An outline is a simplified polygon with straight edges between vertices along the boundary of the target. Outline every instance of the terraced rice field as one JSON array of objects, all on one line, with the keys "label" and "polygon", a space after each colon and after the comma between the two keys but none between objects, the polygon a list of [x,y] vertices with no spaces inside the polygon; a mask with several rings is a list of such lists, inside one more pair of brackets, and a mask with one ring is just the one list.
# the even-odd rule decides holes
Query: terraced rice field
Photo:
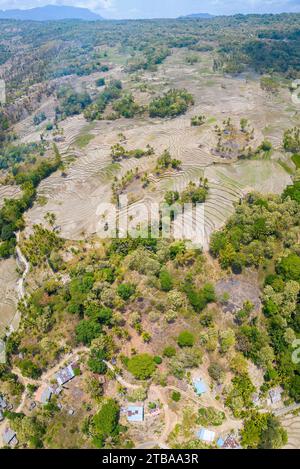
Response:
[{"label": "terraced rice field", "polygon": [[295,416],[291,414],[287,414],[282,420],[283,427],[287,430],[288,436],[288,444],[282,449],[298,449],[300,445],[300,416]]},{"label": "terraced rice field", "polygon": [[[200,63],[190,67],[184,63],[184,52],[176,51],[155,74],[144,71],[140,77],[147,86],[159,94],[171,87],[186,88],[195,96],[195,105],[186,115],[171,120],[151,119],[146,116],[135,119],[120,119],[116,121],[99,121],[90,126],[81,115],[62,121],[65,140],[57,145],[66,162],[71,157],[76,159],[68,168],[66,178],[57,172],[41,184],[38,194],[47,197],[48,203],[42,207],[37,205],[27,214],[28,228],[34,223],[42,223],[45,215],[49,211],[55,213],[62,236],[71,239],[79,239],[95,233],[108,220],[109,210],[101,211],[101,203],[110,203],[112,196],[111,185],[115,175],[120,179],[129,170],[138,169],[140,175],[147,171],[151,183],[146,191],[134,190],[132,210],[135,214],[133,223],[140,221],[143,205],[161,201],[166,190],[183,190],[190,181],[196,181],[203,176],[209,179],[209,195],[204,205],[204,247],[207,248],[211,232],[221,227],[234,210],[234,203],[251,190],[280,193],[291,180],[290,176],[274,157],[262,160],[227,162],[211,154],[217,139],[213,128],[216,122],[221,124],[224,119],[230,116],[237,125],[242,117],[247,118],[255,131],[252,146],[257,147],[265,137],[270,138],[280,158],[285,158],[281,152],[280,129],[290,126],[291,121],[299,119],[285,89],[276,97],[267,95],[260,87],[256,76],[239,78],[225,77],[211,72],[211,57],[204,53]],[[110,147],[119,141],[118,133],[126,134],[126,149],[145,148],[148,143],[155,148],[155,156],[124,160],[117,165],[113,164],[110,155]],[[177,171],[167,171],[158,177],[154,172],[155,160],[167,148],[173,157],[182,160],[181,170]],[[208,119],[206,124],[200,127],[190,127],[191,116],[204,113]],[[76,138],[86,132],[94,136],[90,143],[81,149],[76,146]],[[125,87],[134,89],[134,81],[129,79],[118,69],[118,77],[126,78]],[[143,101],[151,100],[151,95],[145,93]]]},{"label": "terraced rice field", "polygon": [[16,325],[14,319],[15,317],[16,307],[18,300],[16,293],[16,289],[19,276],[16,269],[17,268],[16,261],[12,258],[0,261],[0,335],[2,335],[6,330],[10,329],[11,324],[15,328]]},{"label": "terraced rice field", "polygon": [[0,184],[0,208],[3,206],[5,199],[12,199],[18,197],[18,196],[21,192],[19,187],[15,186],[10,186],[12,185],[7,186],[3,185]]}]

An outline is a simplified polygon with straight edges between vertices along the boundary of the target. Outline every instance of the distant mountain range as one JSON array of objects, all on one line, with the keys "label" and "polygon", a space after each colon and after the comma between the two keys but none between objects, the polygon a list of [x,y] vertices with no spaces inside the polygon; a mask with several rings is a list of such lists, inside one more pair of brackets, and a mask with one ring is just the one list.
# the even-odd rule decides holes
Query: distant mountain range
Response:
[{"label": "distant mountain range", "polygon": [[214,15],[213,15],[206,13],[195,13],[197,14],[192,14],[184,16],[179,17],[181,18],[194,19],[209,19],[214,18]]},{"label": "distant mountain range", "polygon": [[80,8],[68,6],[61,6],[49,5],[47,6],[24,10],[17,9],[13,10],[0,10],[0,19],[9,19],[24,20],[43,21],[60,20],[69,19],[78,19],[88,21],[95,21],[104,19],[101,16],[96,14],[85,8]]}]

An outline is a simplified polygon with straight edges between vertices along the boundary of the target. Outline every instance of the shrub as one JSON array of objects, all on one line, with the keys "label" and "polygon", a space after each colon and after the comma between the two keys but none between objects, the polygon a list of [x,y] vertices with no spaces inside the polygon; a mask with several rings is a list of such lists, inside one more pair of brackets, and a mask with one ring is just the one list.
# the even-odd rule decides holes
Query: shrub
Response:
[{"label": "shrub", "polygon": [[86,345],[90,345],[93,339],[97,338],[101,333],[102,332],[102,328],[100,324],[93,319],[89,319],[91,320],[84,320],[80,321],[76,327],[76,338],[78,342],[81,342]]},{"label": "shrub", "polygon": [[194,345],[195,339],[193,335],[193,334],[188,331],[183,331],[178,337],[177,342],[180,347],[191,347]]},{"label": "shrub", "polygon": [[135,285],[129,283],[126,283],[119,285],[117,291],[118,295],[124,300],[126,301],[135,293],[136,289]]},{"label": "shrub", "polygon": [[296,254],[291,254],[286,257],[283,258],[276,268],[277,273],[281,275],[286,280],[292,280],[300,282],[300,257]]},{"label": "shrub", "polygon": [[105,350],[101,349],[92,349],[90,353],[90,356],[88,360],[88,365],[91,371],[95,373],[101,374],[105,374],[107,370],[107,366],[104,362],[103,360],[107,359],[107,354]]},{"label": "shrub", "polygon": [[129,371],[133,374],[135,378],[142,380],[149,379],[155,371],[156,367],[153,357],[148,354],[142,354],[134,356],[128,360],[127,366]]},{"label": "shrub", "polygon": [[267,152],[271,150],[272,148],[272,143],[270,141],[266,140],[264,140],[260,146],[259,149],[263,150],[261,151]]},{"label": "shrub", "polygon": [[160,273],[159,277],[162,290],[167,292],[171,290],[173,286],[173,280],[171,274],[167,270],[163,269]]},{"label": "shrub", "polygon": [[208,303],[215,301],[216,297],[215,296],[215,291],[213,285],[209,284],[204,285],[202,289],[198,291],[190,284],[186,284],[184,289],[190,302],[192,306],[196,312],[200,312],[206,307]]},{"label": "shrub", "polygon": [[103,78],[98,78],[100,79],[96,80],[96,85],[97,87],[101,87],[105,85],[105,79]]},{"label": "shrub", "polygon": [[181,393],[177,391],[173,391],[173,392],[171,396],[172,400],[176,402],[179,402],[181,398]]},{"label": "shrub", "polygon": [[98,413],[93,417],[94,437],[94,444],[99,447],[102,447],[105,441],[108,437],[112,437],[117,436],[120,430],[119,427],[119,419],[120,411],[119,406],[113,399],[109,399],[102,407]]},{"label": "shrub", "polygon": [[120,114],[122,116],[126,118],[131,118],[135,116],[136,114],[140,112],[140,105],[136,104],[132,94],[127,94],[114,103],[113,108],[113,110]]},{"label": "shrub", "polygon": [[224,371],[222,367],[222,366],[217,363],[211,363],[208,369],[208,372],[211,378],[215,380],[215,381],[219,383],[222,382],[222,379],[224,375]]},{"label": "shrub", "polygon": [[154,358],[154,362],[158,365],[160,365],[162,362],[162,358],[159,356],[155,356]]},{"label": "shrub", "polygon": [[199,417],[198,418],[197,423],[204,426],[217,426],[222,425],[223,422],[225,418],[225,416],[224,412],[220,411],[217,410],[212,407],[209,407],[205,408],[200,408],[198,412]]},{"label": "shrub", "polygon": [[18,366],[23,376],[34,379],[38,379],[41,374],[41,371],[39,367],[29,359],[23,359],[18,362]]},{"label": "shrub", "polygon": [[163,351],[163,355],[166,357],[170,358],[175,356],[176,354],[176,349],[174,347],[170,346],[166,347]]}]

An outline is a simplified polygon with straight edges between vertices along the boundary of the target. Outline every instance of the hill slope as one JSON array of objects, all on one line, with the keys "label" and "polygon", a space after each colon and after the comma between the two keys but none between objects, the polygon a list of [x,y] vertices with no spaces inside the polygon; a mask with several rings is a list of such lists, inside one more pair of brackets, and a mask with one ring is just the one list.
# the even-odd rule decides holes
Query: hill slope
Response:
[{"label": "hill slope", "polygon": [[79,19],[87,21],[94,21],[103,19],[101,16],[96,14],[85,8],[79,8],[67,6],[61,6],[49,5],[47,6],[24,10],[17,9],[13,10],[5,10],[7,11],[0,10],[0,19],[13,19],[22,20],[45,21],[57,20],[70,19]]},{"label": "hill slope", "polygon": [[209,19],[214,18],[214,15],[213,15],[206,13],[195,13],[197,14],[192,14],[180,17],[180,18],[191,19]]}]

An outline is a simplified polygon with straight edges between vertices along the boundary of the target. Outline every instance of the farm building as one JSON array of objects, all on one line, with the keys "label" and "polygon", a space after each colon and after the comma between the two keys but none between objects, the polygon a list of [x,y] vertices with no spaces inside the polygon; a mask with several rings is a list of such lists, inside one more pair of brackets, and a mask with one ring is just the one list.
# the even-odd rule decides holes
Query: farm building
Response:
[{"label": "farm building", "polygon": [[75,374],[73,369],[71,365],[68,365],[68,366],[60,370],[55,376],[57,381],[60,386],[62,386],[69,381],[74,378]]},{"label": "farm building", "polygon": [[2,439],[4,444],[6,445],[10,445],[11,447],[15,447],[18,443],[18,441],[16,437],[16,433],[11,429],[8,427],[6,427],[2,435]]},{"label": "farm building", "polygon": [[128,406],[126,410],[127,420],[130,422],[143,422],[144,418],[144,407],[142,406]]},{"label": "farm building", "polygon": [[197,433],[197,437],[201,440],[206,443],[211,443],[214,441],[215,437],[215,432],[204,428],[201,428]]},{"label": "farm building", "polygon": [[195,389],[196,394],[200,396],[208,391],[208,388],[206,384],[203,379],[199,378],[194,378],[193,381],[194,391]]}]

